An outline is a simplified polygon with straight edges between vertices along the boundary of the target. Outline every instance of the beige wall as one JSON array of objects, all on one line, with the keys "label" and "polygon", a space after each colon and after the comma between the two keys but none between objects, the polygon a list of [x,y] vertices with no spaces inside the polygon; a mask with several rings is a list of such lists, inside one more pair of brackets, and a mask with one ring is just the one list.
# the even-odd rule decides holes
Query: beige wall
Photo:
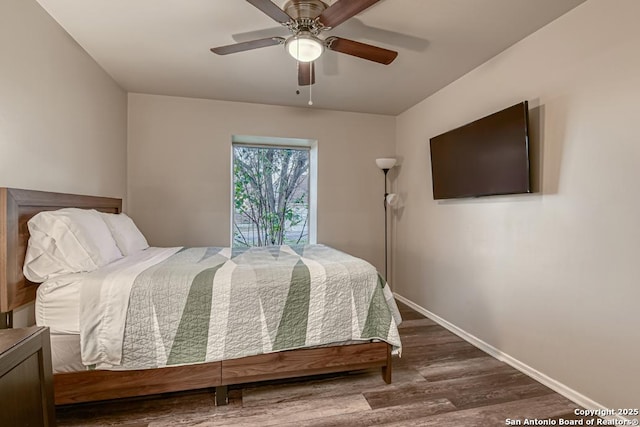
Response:
[{"label": "beige wall", "polygon": [[[126,94],[95,62],[40,6],[35,0],[0,0],[0,186],[72,193],[120,197],[126,197]],[[21,326],[34,323],[32,304],[15,311],[14,325]]]},{"label": "beige wall", "polygon": [[394,151],[395,119],[389,116],[350,113],[313,109],[284,107],[150,95],[129,94],[128,200],[130,212],[153,245],[213,245],[226,246],[230,244],[231,160],[231,135],[243,135],[309,139],[318,141],[318,217],[317,230],[318,242],[328,244],[366,259],[382,269],[384,265],[383,246],[383,174],[375,165],[375,158],[391,155]]},{"label": "beige wall", "polygon": [[1,0],[0,5],[0,186],[119,197],[124,197],[126,189],[126,94],[95,62],[40,6],[35,0]]},{"label": "beige wall", "polygon": [[[474,336],[592,400],[609,408],[638,407],[640,399],[638,355],[640,351],[640,199],[637,188],[640,181],[640,134],[638,130],[640,83],[640,25],[640,3],[636,0],[590,0],[399,116],[397,120],[397,153],[402,162],[396,183],[404,199],[404,209],[398,214],[395,253],[395,291]],[[428,138],[526,99],[530,101],[534,139],[541,144],[541,192],[535,195],[507,196],[437,202],[432,197]]]}]

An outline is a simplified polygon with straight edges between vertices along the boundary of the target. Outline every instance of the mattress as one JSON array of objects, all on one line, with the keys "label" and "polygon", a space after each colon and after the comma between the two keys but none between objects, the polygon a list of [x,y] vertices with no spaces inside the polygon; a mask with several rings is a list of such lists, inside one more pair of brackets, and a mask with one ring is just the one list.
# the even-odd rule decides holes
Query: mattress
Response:
[{"label": "mattress", "polygon": [[39,286],[37,291],[35,307],[36,325],[49,327],[51,334],[79,334],[80,329],[79,324],[79,316],[80,290],[82,282],[88,273],[77,273],[57,277],[46,281]]},{"label": "mattress", "polygon": [[51,346],[51,356],[53,371],[55,373],[61,373],[82,371],[87,370],[86,366],[82,364],[80,345],[80,334],[50,334]]}]

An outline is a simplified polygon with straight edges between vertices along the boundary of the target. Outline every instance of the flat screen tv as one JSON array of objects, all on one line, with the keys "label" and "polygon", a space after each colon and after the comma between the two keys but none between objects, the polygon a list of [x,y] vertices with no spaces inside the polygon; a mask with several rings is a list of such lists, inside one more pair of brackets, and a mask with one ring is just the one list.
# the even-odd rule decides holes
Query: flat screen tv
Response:
[{"label": "flat screen tv", "polygon": [[430,139],[432,178],[434,199],[445,199],[507,194],[531,193],[529,154],[528,119],[528,102],[524,101],[503,110]]}]

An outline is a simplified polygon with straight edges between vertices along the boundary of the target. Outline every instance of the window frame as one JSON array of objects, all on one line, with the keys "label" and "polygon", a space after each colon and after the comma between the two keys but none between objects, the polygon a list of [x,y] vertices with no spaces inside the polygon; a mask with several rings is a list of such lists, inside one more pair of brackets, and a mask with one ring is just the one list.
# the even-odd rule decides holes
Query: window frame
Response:
[{"label": "window frame", "polygon": [[308,244],[317,244],[317,166],[318,148],[317,140],[292,138],[239,136],[233,135],[230,153],[231,161],[230,209],[230,246],[234,248],[235,204],[235,178],[234,174],[235,162],[235,147],[239,146],[251,148],[284,149],[304,150],[308,151],[309,155],[307,186],[308,210],[307,226]]}]

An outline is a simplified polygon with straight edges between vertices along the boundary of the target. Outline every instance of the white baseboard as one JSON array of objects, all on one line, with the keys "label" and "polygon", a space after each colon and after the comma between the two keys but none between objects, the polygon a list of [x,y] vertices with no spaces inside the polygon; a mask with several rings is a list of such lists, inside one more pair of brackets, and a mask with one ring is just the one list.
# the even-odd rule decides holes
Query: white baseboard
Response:
[{"label": "white baseboard", "polygon": [[[546,386],[563,396],[586,409],[601,411],[606,411],[608,408],[596,402],[573,389],[537,370],[463,330],[437,315],[422,307],[410,300],[394,292],[396,299],[450,331],[476,347],[482,350],[497,359],[506,363],[521,372]],[[628,419],[621,417],[614,418],[628,421]],[[610,419],[613,417],[601,417],[606,419]]]}]

